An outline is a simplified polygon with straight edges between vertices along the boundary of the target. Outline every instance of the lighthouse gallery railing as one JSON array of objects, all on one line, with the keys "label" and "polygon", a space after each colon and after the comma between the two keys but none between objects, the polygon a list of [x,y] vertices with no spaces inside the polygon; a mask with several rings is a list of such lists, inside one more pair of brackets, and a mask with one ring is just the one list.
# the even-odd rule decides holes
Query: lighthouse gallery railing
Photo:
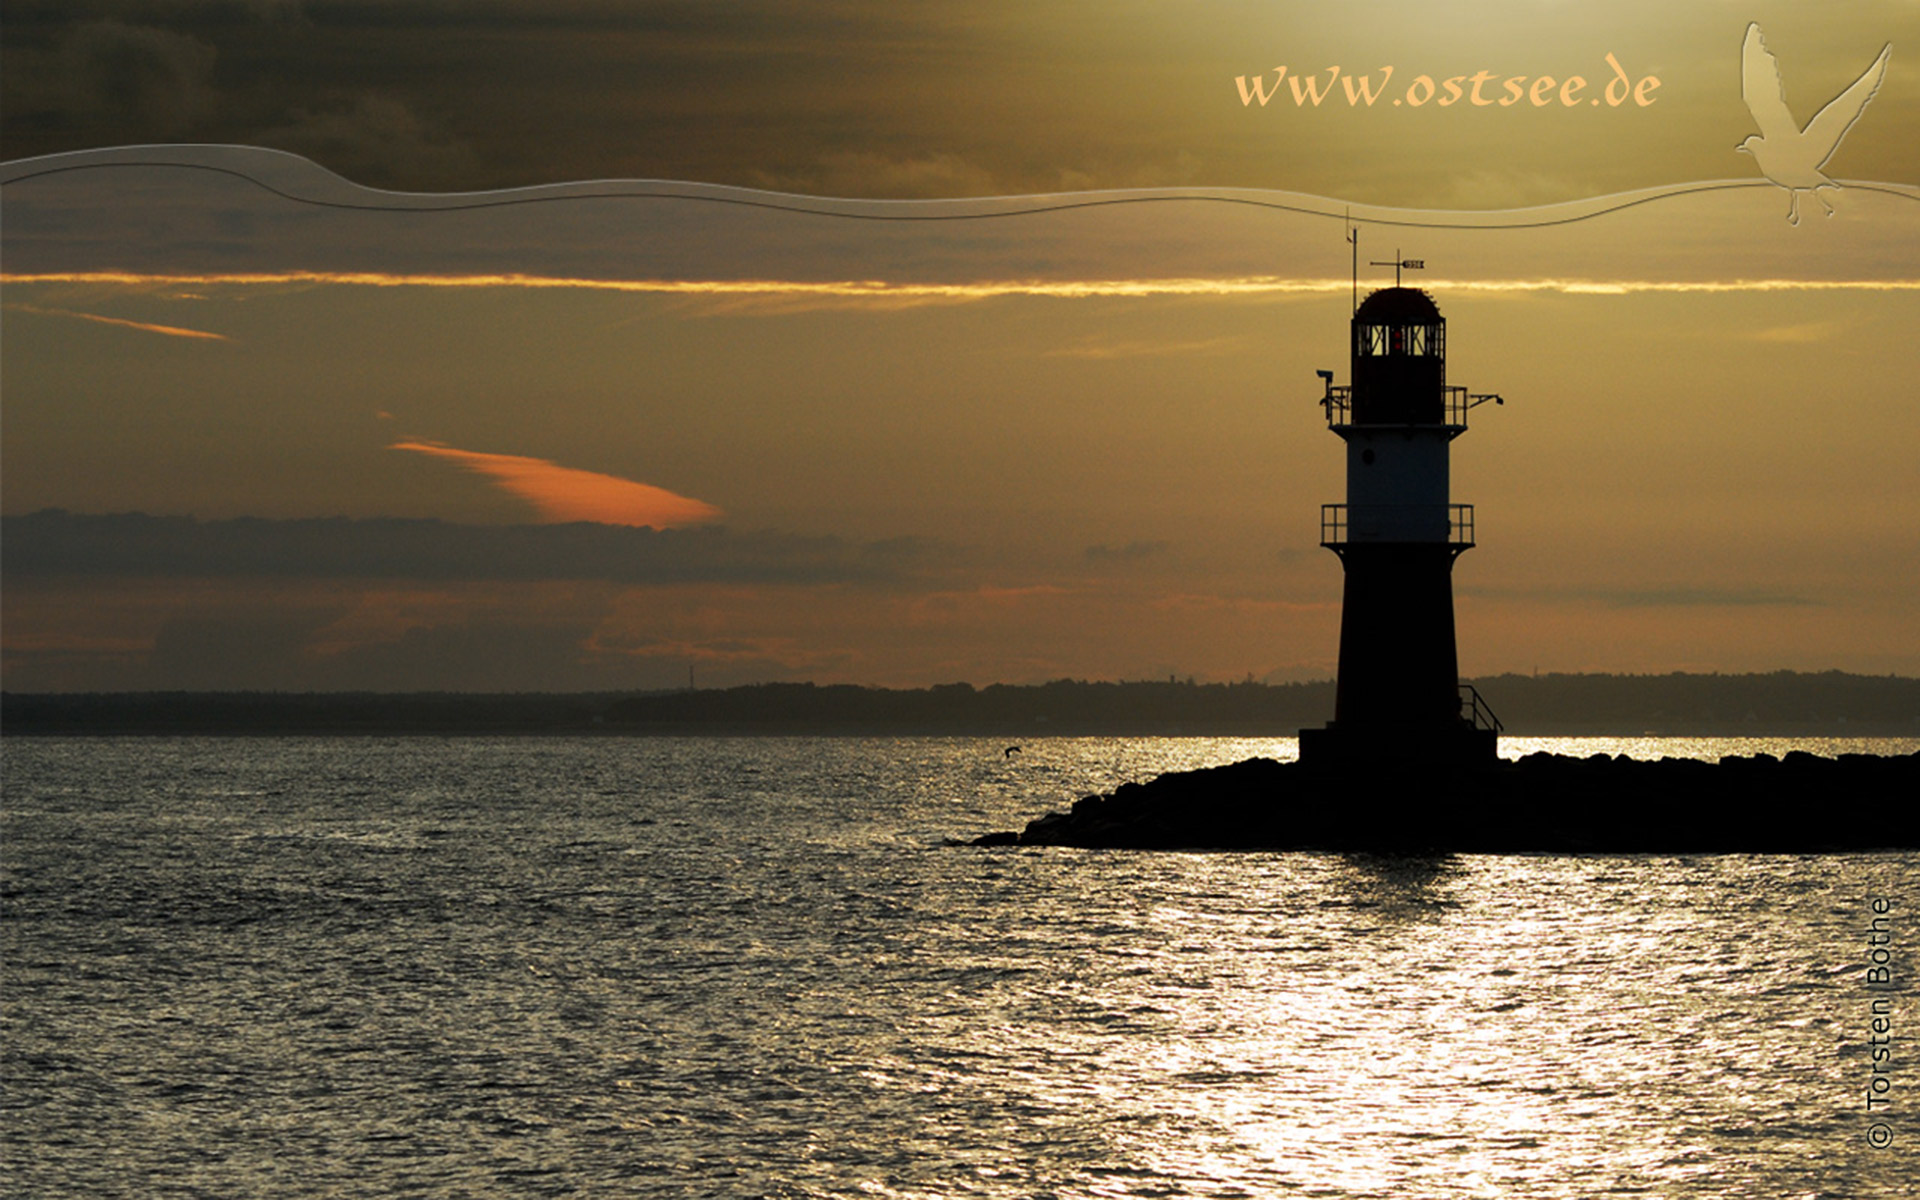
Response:
[{"label": "lighthouse gallery railing", "polygon": [[[1504,402],[1495,394],[1472,394],[1465,386],[1447,385],[1443,387],[1444,399],[1444,420],[1440,423],[1451,429],[1464,431],[1467,426],[1467,412],[1487,401]],[[1334,386],[1329,384],[1320,402],[1325,410],[1329,428],[1345,427],[1352,424],[1352,386]]]},{"label": "lighthouse gallery railing", "polygon": [[[1473,504],[1449,504],[1445,537],[1404,536],[1403,532],[1432,511],[1432,506],[1334,504],[1322,504],[1320,545],[1327,547],[1340,547],[1356,542],[1384,542],[1424,541],[1439,542],[1461,549],[1475,546],[1474,509]],[[1431,532],[1440,532],[1436,524]]]}]

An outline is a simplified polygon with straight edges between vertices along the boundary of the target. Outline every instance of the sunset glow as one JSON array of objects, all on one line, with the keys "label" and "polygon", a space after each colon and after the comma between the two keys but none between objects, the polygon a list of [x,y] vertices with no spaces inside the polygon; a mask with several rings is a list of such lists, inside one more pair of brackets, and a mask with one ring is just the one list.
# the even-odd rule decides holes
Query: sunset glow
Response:
[{"label": "sunset glow", "polygon": [[[787,27],[753,44],[768,77],[700,57],[720,32],[610,40],[557,23],[599,65],[555,80],[622,79],[616,105],[603,87],[522,89],[526,42],[518,15],[439,98],[407,87],[452,65],[443,36],[470,16],[368,24],[368,39],[420,38],[418,66],[357,108],[316,76],[277,115],[234,92],[226,126],[196,106],[237,78],[284,78],[312,33],[178,11],[221,68],[183,93],[178,126],[100,138],[108,95],[79,97],[63,37],[106,37],[89,19],[51,16],[10,41],[4,236],[7,580],[9,687],[51,690],[197,686],[659,688],[780,680],[921,685],[1085,678],[1285,681],[1329,675],[1340,641],[1342,565],[1319,544],[1321,506],[1343,495],[1325,388],[1349,383],[1352,310],[1376,287],[1423,288],[1448,319],[1446,379],[1484,398],[1449,476],[1479,538],[1454,579],[1461,672],[1919,670],[1920,562],[1912,528],[1920,220],[1915,59],[1895,49],[1882,88],[1826,168],[1836,184],[1791,225],[1789,192],[1734,147],[1756,127],[1742,90],[1742,31],[1762,20],[1801,120],[1914,29],[1911,4],[1735,15],[1666,5],[1658,19],[1413,11],[1362,24],[1325,5],[1173,16],[1018,16],[971,50],[905,7],[844,66],[791,54]],[[1551,103],[1445,103],[1449,79],[1484,67],[1490,80],[1556,78]],[[1393,95],[1295,97],[1299,86],[1396,65]],[[726,120],[701,117],[696,77],[726,80]],[[1271,102],[1244,102],[1234,77],[1262,74]],[[412,588],[402,621],[367,598]],[[1658,77],[1654,104],[1607,85]]]},{"label": "sunset glow", "polygon": [[[1352,286],[1350,279],[1250,276],[1220,278],[1066,279],[1016,279],[942,283],[877,280],[790,280],[606,279],[514,274],[408,274],[292,271],[208,274],[167,274],[116,272],[75,272],[0,274],[0,283],[101,285],[140,288],[183,286],[232,287],[322,285],[388,288],[579,290],[702,296],[784,296],[887,300],[974,300],[1007,297],[1103,298],[1107,297],[1309,295],[1346,293]],[[1448,292],[1597,294],[1822,291],[1920,291],[1920,279],[1817,279],[1625,280],[1546,278],[1522,279],[1439,279],[1421,279],[1421,287]],[[193,336],[220,337],[103,318],[87,318]]]}]

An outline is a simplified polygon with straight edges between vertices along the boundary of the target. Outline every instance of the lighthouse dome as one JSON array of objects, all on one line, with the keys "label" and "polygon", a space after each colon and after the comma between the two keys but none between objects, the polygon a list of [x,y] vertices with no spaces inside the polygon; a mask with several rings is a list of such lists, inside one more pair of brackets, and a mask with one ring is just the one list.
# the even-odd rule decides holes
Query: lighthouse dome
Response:
[{"label": "lighthouse dome", "polygon": [[1418,288],[1394,287],[1374,291],[1360,304],[1352,319],[1352,390],[1351,421],[1356,424],[1445,424],[1445,323],[1430,295]]},{"label": "lighthouse dome", "polygon": [[1407,287],[1394,287],[1375,290],[1362,302],[1352,318],[1356,324],[1381,325],[1436,324],[1442,320],[1439,310],[1430,296],[1422,289]]}]

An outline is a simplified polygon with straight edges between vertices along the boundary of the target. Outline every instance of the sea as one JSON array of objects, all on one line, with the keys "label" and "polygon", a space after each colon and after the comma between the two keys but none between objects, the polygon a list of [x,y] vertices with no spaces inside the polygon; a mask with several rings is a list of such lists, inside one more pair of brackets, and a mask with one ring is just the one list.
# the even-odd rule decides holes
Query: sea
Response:
[{"label": "sea", "polygon": [[[13,1197],[1843,1197],[1905,1196],[1920,1172],[1920,1071],[1913,978],[1920,854],[1385,857],[973,848],[960,843],[1157,773],[1295,752],[1291,738],[940,738],[8,738],[0,746],[0,1193]],[[1502,751],[1705,756],[1786,751],[1912,753],[1916,739],[1508,739]],[[1868,821],[1913,797],[1834,795],[1809,802],[1807,822]]]}]

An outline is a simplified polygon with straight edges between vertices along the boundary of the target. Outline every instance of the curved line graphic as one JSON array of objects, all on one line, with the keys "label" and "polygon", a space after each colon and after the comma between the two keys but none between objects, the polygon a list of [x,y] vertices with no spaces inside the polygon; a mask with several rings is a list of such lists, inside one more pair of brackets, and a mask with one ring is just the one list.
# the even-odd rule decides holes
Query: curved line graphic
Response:
[{"label": "curved line graphic", "polygon": [[[1675,197],[1713,191],[1777,186],[1765,178],[1688,182],[1528,208],[1499,210],[1422,210],[1351,204],[1323,197],[1248,189],[1137,189],[1056,194],[924,200],[880,200],[820,197],[683,181],[647,180],[583,181],[469,193],[405,193],[362,187],[296,154],[247,146],[199,146],[191,147],[124,147],[16,160],[0,165],[0,188],[66,174],[127,168],[190,170],[233,177],[289,202],[334,210],[391,213],[458,212],[584,200],[677,200],[834,218],[889,222],[977,221],[1142,204],[1195,203],[1227,204],[1382,226],[1416,228],[1533,229],[1570,224]],[[241,167],[195,160],[182,150],[261,157],[309,174],[328,187],[349,192],[354,198],[332,199],[289,189]],[[1920,187],[1874,181],[1847,181],[1841,186],[1920,201]],[[108,157],[133,153],[151,157]]]}]

